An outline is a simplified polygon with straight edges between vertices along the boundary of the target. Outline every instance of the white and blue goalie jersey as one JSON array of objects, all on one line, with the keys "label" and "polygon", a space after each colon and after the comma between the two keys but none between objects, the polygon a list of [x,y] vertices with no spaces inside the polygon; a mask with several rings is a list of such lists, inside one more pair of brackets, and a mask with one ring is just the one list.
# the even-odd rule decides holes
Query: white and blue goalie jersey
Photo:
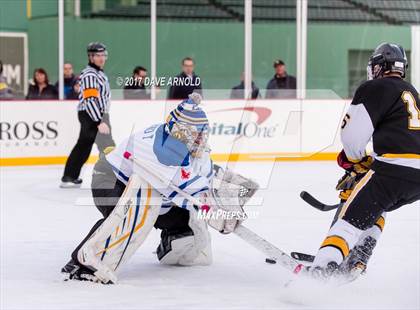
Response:
[{"label": "white and blue goalie jersey", "polygon": [[191,202],[181,196],[159,180],[148,173],[130,160],[124,157],[124,152],[129,152],[133,157],[142,162],[152,171],[166,180],[170,180],[172,184],[176,186],[193,196],[197,197],[209,190],[213,173],[213,165],[211,160],[209,151],[205,151],[200,158],[193,158],[190,154],[185,144],[169,135],[165,130],[165,124],[156,124],[133,134],[116,147],[113,151],[106,156],[106,160],[110,163],[117,178],[126,185],[132,173],[135,173],[150,183],[164,197],[160,215],[169,211],[173,204],[191,210],[193,207]]}]

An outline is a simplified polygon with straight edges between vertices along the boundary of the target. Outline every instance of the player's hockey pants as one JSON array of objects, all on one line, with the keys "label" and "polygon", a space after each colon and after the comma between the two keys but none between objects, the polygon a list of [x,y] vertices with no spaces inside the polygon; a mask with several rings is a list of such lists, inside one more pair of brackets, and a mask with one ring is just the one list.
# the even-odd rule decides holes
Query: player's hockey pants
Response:
[{"label": "player's hockey pants", "polygon": [[352,194],[339,212],[339,217],[356,227],[362,230],[366,230],[374,225],[384,211],[389,212],[397,209],[404,205],[420,200],[420,183],[410,181],[376,173],[371,169],[362,180],[356,186]]}]

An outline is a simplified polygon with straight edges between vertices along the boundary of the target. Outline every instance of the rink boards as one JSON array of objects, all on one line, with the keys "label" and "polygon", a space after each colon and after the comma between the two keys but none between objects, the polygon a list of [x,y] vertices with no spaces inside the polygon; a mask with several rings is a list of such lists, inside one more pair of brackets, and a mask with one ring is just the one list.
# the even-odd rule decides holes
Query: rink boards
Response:
[{"label": "rink boards", "polygon": [[[208,100],[203,102],[203,108],[207,113],[210,125],[210,146],[212,150],[212,158],[216,161],[270,161],[293,160],[332,160],[340,149],[339,134],[340,125],[349,101],[345,100]],[[77,118],[77,101],[1,101],[0,106],[0,166],[51,164],[63,164],[77,139],[80,127]],[[153,101],[113,100],[110,113],[113,137],[117,144],[131,133],[157,123],[164,122],[169,112],[177,105],[178,101],[157,100]],[[94,146],[90,159],[91,163],[97,159],[97,150]]]}]

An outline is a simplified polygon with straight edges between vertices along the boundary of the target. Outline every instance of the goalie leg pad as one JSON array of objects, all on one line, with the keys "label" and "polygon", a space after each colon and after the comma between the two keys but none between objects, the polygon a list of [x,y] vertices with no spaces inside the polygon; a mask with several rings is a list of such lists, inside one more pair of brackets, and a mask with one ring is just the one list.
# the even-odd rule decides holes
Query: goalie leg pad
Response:
[{"label": "goalie leg pad", "polygon": [[172,232],[166,231],[162,231],[161,241],[157,249],[157,255],[160,262],[164,264],[173,265],[179,264],[179,260],[181,259],[185,252],[187,252],[189,248],[193,246],[193,231],[188,231],[181,233]]},{"label": "goalie leg pad", "polygon": [[158,216],[161,203],[161,197],[158,192],[153,189],[151,185],[136,175],[132,175],[123,194],[119,200],[117,205],[108,217],[81,248],[78,252],[77,258],[80,263],[91,269],[98,278],[104,282],[111,281],[114,283],[117,279],[116,274],[121,265],[125,263],[141,245],[144,241],[152,228]]},{"label": "goalie leg pad", "polygon": [[198,252],[192,231],[184,233],[169,235],[166,238],[162,239],[157,251],[157,255],[160,263],[168,265],[181,265],[185,266],[200,265],[210,265],[212,261],[211,250],[210,245]]},{"label": "goalie leg pad", "polygon": [[161,242],[157,250],[157,255],[159,260],[162,264],[191,266],[192,265],[210,265],[212,261],[211,242],[206,223],[202,220],[198,219],[196,213],[191,213],[186,210],[178,208],[173,208],[170,212],[159,217],[156,227],[162,229]]}]

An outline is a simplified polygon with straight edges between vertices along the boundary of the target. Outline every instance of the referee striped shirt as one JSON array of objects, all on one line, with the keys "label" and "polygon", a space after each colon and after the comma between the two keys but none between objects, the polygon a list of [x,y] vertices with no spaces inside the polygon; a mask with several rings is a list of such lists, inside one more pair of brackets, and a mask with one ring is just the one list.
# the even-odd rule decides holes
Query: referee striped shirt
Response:
[{"label": "referee striped shirt", "polygon": [[104,114],[109,112],[110,100],[110,88],[108,78],[102,70],[89,64],[81,73],[80,78],[80,89],[78,111],[86,111],[92,120],[96,122],[100,122]]}]

